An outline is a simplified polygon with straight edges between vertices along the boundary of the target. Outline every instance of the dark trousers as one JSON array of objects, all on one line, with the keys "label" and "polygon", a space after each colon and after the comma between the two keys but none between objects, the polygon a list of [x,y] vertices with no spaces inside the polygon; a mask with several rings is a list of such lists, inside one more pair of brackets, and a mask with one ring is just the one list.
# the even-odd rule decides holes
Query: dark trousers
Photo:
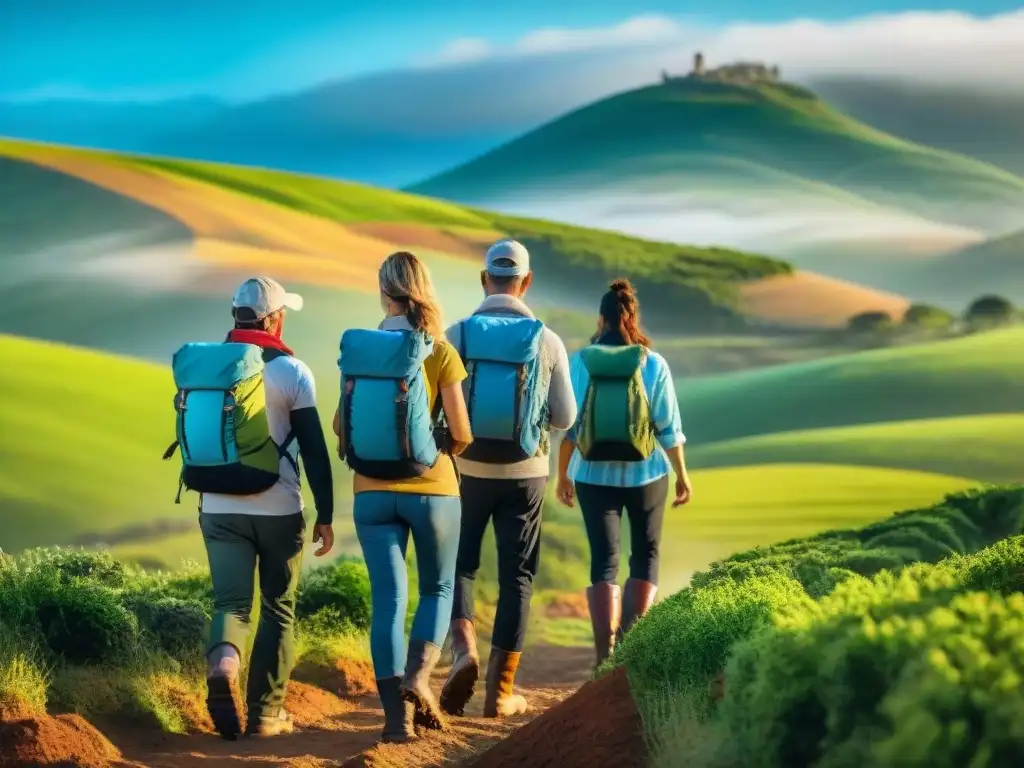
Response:
[{"label": "dark trousers", "polygon": [[524,645],[535,576],[539,562],[541,516],[547,477],[519,480],[504,480],[475,478],[463,475],[461,484],[462,520],[456,571],[455,594],[452,619],[474,619],[473,587],[480,562],[483,539],[488,523],[493,521],[497,552],[499,591],[492,640],[492,645],[505,651],[520,652]]},{"label": "dark trousers", "polygon": [[254,599],[256,573],[258,573],[261,604],[258,625],[249,663],[247,693],[250,715],[273,716],[283,706],[286,689],[294,658],[294,625],[297,590],[300,574],[305,525],[302,513],[283,516],[265,516],[242,514],[201,514],[200,523],[209,560],[214,596],[214,611],[207,651],[228,642],[243,654],[247,645]]},{"label": "dark trousers", "polygon": [[665,506],[667,501],[669,480],[666,476],[646,485],[637,487],[614,487],[575,483],[576,495],[584,520],[591,553],[591,583],[596,584],[604,582],[617,583],[619,570],[621,521],[623,510],[627,512],[631,541],[629,568],[630,578],[658,584],[659,549]]}]

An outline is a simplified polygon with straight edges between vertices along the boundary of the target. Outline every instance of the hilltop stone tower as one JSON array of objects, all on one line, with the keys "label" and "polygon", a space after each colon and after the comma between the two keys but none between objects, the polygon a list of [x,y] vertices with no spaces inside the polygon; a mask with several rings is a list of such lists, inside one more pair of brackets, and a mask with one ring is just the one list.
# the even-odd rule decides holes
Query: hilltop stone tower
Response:
[{"label": "hilltop stone tower", "polygon": [[704,56],[701,52],[696,52],[694,56],[693,63],[692,75],[699,77],[705,75]]}]

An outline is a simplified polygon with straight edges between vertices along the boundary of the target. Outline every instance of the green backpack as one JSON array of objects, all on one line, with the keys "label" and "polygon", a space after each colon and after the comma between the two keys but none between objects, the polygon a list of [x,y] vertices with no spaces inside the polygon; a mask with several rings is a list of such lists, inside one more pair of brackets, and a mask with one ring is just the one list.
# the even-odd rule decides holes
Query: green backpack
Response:
[{"label": "green backpack", "polygon": [[581,360],[589,375],[589,382],[580,413],[577,445],[583,458],[588,461],[639,462],[651,457],[657,448],[656,428],[653,422],[642,374],[642,368],[648,351],[641,345],[621,346],[592,345],[581,350]]}]

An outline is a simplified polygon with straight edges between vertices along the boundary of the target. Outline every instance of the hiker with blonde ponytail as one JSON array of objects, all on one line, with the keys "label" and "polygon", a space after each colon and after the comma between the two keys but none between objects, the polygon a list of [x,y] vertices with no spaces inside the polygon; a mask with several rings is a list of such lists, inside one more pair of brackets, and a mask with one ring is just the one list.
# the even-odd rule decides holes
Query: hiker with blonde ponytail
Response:
[{"label": "hiker with blonde ponytail", "polygon": [[[354,524],[369,572],[372,600],[371,653],[385,719],[382,741],[403,742],[414,737],[413,724],[442,731],[446,721],[429,686],[430,674],[438,660],[451,613],[461,519],[459,482],[452,458],[473,442],[461,384],[468,374],[456,350],[445,339],[442,315],[427,266],[410,252],[396,252],[387,257],[379,271],[380,300],[384,318],[376,330],[349,329],[342,336],[340,361],[342,392],[333,427],[339,438],[339,454],[354,471]],[[404,627],[407,602],[406,550],[410,534],[415,548],[420,596],[406,651]]]},{"label": "hiker with blonde ponytail", "polygon": [[[629,630],[653,603],[657,591],[659,551],[663,517],[669,494],[669,470],[675,473],[673,508],[690,501],[691,485],[685,464],[679,409],[669,366],[641,329],[639,301],[629,280],[613,281],[601,301],[596,333],[591,344],[570,359],[570,373],[579,408],[576,423],[567,433],[559,452],[558,499],[569,508],[578,499],[591,550],[591,586],[587,592],[598,666],[609,657],[617,639]],[[618,585],[621,518],[625,509],[630,527],[629,577],[623,592]]]}]

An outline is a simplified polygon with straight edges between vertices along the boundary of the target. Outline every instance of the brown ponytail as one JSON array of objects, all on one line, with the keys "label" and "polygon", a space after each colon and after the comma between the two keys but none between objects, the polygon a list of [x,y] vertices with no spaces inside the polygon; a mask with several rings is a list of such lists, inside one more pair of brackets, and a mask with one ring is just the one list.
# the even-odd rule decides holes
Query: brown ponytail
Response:
[{"label": "brown ponytail", "polygon": [[628,279],[618,278],[611,283],[608,291],[602,298],[600,305],[600,313],[606,332],[617,332],[626,344],[635,344],[650,348],[651,342],[641,329],[640,308],[634,288]]}]

